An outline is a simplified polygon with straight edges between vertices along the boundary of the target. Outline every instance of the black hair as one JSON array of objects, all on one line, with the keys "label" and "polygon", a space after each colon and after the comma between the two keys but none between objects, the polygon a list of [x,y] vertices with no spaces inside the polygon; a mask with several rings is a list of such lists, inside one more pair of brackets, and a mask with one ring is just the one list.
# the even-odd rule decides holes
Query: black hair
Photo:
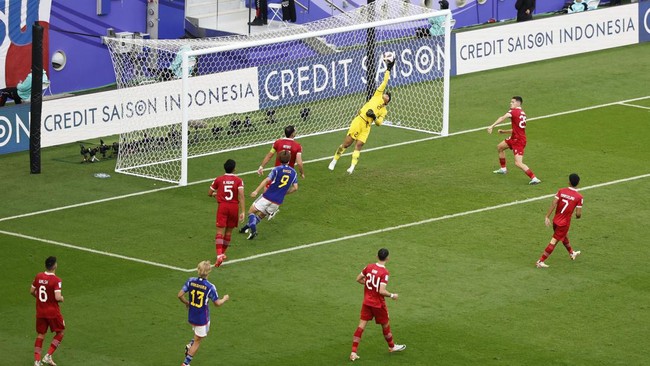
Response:
[{"label": "black hair", "polygon": [[291,157],[291,152],[287,150],[283,150],[278,153],[278,154],[280,161],[282,164],[286,164],[290,161]]},{"label": "black hair", "polygon": [[384,94],[388,95],[389,99],[388,103],[389,102],[392,100],[392,96],[391,92],[387,92],[389,91],[385,92]]},{"label": "black hair", "polygon": [[514,96],[511,98],[517,101],[521,104],[523,104],[523,98],[520,96]]},{"label": "black hair", "polygon": [[228,159],[224,164],[224,169],[226,173],[231,173],[235,170],[236,164],[236,162],[232,159]]},{"label": "black hair", "polygon": [[284,131],[285,135],[287,138],[291,137],[291,136],[295,131],[295,127],[292,125],[288,125],[290,126],[285,127]]},{"label": "black hair", "polygon": [[580,177],[575,173],[573,173],[569,175],[569,181],[572,187],[577,187],[580,181]]},{"label": "black hair", "polygon": [[389,254],[389,250],[386,248],[381,248],[378,252],[377,256],[380,261],[384,261],[388,258]]},{"label": "black hair", "polygon": [[449,2],[446,0],[439,0],[440,10],[450,9],[449,8]]},{"label": "black hair", "polygon": [[48,270],[52,270],[56,264],[57,262],[57,258],[54,256],[49,256],[45,261],[45,268]]}]

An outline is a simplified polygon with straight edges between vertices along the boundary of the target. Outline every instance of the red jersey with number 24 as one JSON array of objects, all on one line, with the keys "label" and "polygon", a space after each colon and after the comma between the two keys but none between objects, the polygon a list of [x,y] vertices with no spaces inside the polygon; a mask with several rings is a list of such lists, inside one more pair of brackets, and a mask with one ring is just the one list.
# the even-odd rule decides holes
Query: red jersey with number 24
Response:
[{"label": "red jersey with number 24", "polygon": [[511,116],[511,126],[512,130],[511,139],[515,139],[521,141],[525,143],[526,141],[526,136],[525,132],[526,124],[526,115],[524,111],[519,107],[510,109],[509,113]]},{"label": "red jersey with number 24", "polygon": [[32,285],[36,290],[36,318],[57,318],[60,314],[60,310],[58,302],[55,297],[55,291],[61,291],[61,279],[52,273],[42,272],[37,274],[32,284]]},{"label": "red jersey with number 24", "polygon": [[364,292],[364,297],[363,304],[372,307],[381,308],[385,303],[384,296],[379,293],[380,285],[382,283],[387,284],[389,277],[389,271],[382,265],[375,263],[366,266],[362,272],[365,277]]},{"label": "red jersey with number 24", "polygon": [[575,208],[578,207],[582,207],[583,203],[583,196],[575,189],[570,187],[559,189],[555,197],[558,201],[554,218],[553,223],[558,226],[570,226],[571,218]]},{"label": "red jersey with number 24", "polygon": [[226,174],[216,178],[210,187],[217,192],[216,198],[219,204],[224,203],[230,203],[239,204],[238,197],[239,188],[244,186],[242,179],[237,176],[233,174]]}]

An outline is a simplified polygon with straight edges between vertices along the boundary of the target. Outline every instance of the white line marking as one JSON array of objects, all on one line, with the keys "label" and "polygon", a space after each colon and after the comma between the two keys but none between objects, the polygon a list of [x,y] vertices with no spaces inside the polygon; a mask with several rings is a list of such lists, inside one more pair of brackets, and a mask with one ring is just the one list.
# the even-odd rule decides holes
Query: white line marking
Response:
[{"label": "white line marking", "polygon": [[650,110],[650,107],[642,106],[641,105],[637,105],[626,103],[620,103],[621,105],[630,106],[628,107],[633,107],[637,108],[646,109]]},{"label": "white line marking", "polygon": [[[243,258],[229,260],[223,263],[224,266],[236,263],[249,261],[269,256],[281,254],[314,247],[377,234],[430,223],[498,209],[537,201],[553,197],[555,193],[527,199],[501,204],[463,212],[441,216],[419,221],[375,230],[367,232],[312,243],[259,254]],[[0,230],[0,234],[32,240],[54,245],[107,256],[169,269],[182,272],[193,272],[195,268],[185,269],[178,267],[121,255],[60,242],[44,239],[17,233]],[[650,177],[650,173],[647,174],[601,183],[579,189],[582,191],[618,184]]]},{"label": "white line marking", "polygon": [[[255,255],[243,258],[235,259],[224,262],[223,265],[227,265],[240,262],[248,261],[268,256],[280,254],[302,249],[304,249],[361,237],[382,233],[445,220],[498,209],[532,202],[547,199],[554,197],[555,193],[536,197],[487,207],[423,220],[395,226],[347,236],[322,241],[298,246]],[[640,179],[649,178],[650,174],[636,176],[588,186],[580,189],[582,191],[631,181]]]},{"label": "white line marking", "polygon": [[[38,215],[48,213],[106,202],[148,194],[170,189],[180,188],[181,186],[174,185],[155,189],[102,199],[91,201],[65,206],[12,216],[0,218],[0,222]],[[615,105],[627,105],[624,103],[641,100],[650,98],[650,96],[636,98],[588,107],[536,117],[527,118],[530,121],[548,118],[600,108]],[[379,147],[364,149],[364,153],[402,146],[442,138],[442,136],[434,136],[425,138],[387,145]],[[488,127],[481,127],[473,129],[450,133],[449,136],[453,136],[480,131],[485,131]],[[329,155],[328,157],[319,158],[306,161],[303,163],[312,163],[332,159]],[[212,178],[189,183],[188,186],[210,182],[214,179]],[[256,173],[256,171],[250,171],[238,174],[242,176]],[[503,123],[498,126],[508,125],[510,123]],[[352,153],[345,153],[344,155],[349,155]]]},{"label": "white line marking", "polygon": [[17,233],[0,230],[0,234],[41,242],[52,245],[64,247],[106,256],[150,265],[153,266],[185,272],[190,272],[196,269],[187,270],[177,267],[159,263],[121,255],[112,253],[74,245],[66,243],[45,239]]}]

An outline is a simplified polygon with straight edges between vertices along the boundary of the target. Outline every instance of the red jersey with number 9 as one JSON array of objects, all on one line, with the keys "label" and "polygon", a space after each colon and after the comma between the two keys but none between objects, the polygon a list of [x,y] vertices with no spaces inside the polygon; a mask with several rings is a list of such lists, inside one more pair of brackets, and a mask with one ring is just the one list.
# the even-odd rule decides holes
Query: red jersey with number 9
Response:
[{"label": "red jersey with number 9", "polygon": [[60,310],[58,302],[55,297],[55,291],[61,291],[61,279],[52,273],[44,272],[40,272],[35,278],[32,285],[36,290],[36,318],[56,318],[60,316]]},{"label": "red jersey with number 9", "polygon": [[385,303],[385,297],[379,293],[380,285],[381,283],[388,284],[389,272],[383,265],[375,263],[366,266],[362,272],[365,277],[364,292],[364,297],[363,304],[372,307],[381,308]]},{"label": "red jersey with number 9", "polygon": [[510,109],[509,113],[511,116],[511,123],[512,131],[511,138],[521,141],[525,144],[526,140],[525,127],[526,129],[526,115],[524,111],[519,107]]},{"label": "red jersey with number 9", "polygon": [[568,188],[563,188],[558,191],[555,197],[558,201],[554,218],[553,223],[558,226],[570,226],[571,218],[575,208],[578,207],[582,207],[583,203],[583,197],[575,188],[567,187]]},{"label": "red jersey with number 9", "polygon": [[239,188],[244,186],[242,179],[237,176],[233,174],[226,174],[215,178],[215,179],[211,186],[212,190],[217,192],[216,198],[219,204],[224,203],[233,203],[238,204],[238,196]]}]

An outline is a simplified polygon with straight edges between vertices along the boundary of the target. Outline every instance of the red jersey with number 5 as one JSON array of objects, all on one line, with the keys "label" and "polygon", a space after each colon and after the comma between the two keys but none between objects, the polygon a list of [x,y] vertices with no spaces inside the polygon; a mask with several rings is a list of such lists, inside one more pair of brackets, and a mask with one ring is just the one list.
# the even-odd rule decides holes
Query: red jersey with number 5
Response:
[{"label": "red jersey with number 5", "polygon": [[558,191],[555,197],[558,201],[554,218],[553,219],[553,223],[558,226],[570,226],[571,218],[575,208],[578,207],[582,207],[583,203],[583,197],[575,188],[567,187],[568,188],[563,188]]},{"label": "red jersey with number 5", "polygon": [[[294,167],[296,159],[298,153],[302,153],[302,148],[300,144],[293,139],[289,138],[283,138],[275,141],[273,145],[273,149],[276,153],[285,150],[290,151],[291,155],[290,160],[288,164],[290,167]],[[279,158],[279,154],[276,154],[275,166],[280,166],[282,164]]]},{"label": "red jersey with number 5", "polygon": [[52,273],[42,272],[37,274],[32,284],[32,285],[36,290],[36,318],[56,318],[60,316],[60,310],[58,302],[55,297],[55,291],[61,292],[61,279]]},{"label": "red jersey with number 5", "polygon": [[219,204],[224,203],[230,203],[239,204],[238,197],[239,188],[244,186],[242,179],[237,176],[233,174],[226,174],[215,178],[215,179],[211,186],[212,190],[217,192],[216,198]]},{"label": "red jersey with number 5", "polygon": [[526,124],[526,115],[524,111],[519,107],[510,109],[509,113],[511,116],[511,125],[512,131],[511,138],[521,141],[526,142],[526,136],[525,132]]},{"label": "red jersey with number 5", "polygon": [[389,271],[382,265],[375,263],[366,266],[362,272],[365,277],[364,292],[364,297],[363,304],[372,307],[381,308],[385,303],[384,296],[379,293],[380,285],[382,283],[387,284],[389,277]]}]

